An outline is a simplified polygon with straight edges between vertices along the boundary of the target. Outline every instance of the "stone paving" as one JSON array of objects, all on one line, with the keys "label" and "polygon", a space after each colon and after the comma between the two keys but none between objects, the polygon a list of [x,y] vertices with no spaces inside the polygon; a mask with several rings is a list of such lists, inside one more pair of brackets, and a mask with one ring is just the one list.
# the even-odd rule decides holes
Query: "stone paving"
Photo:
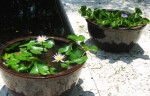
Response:
[{"label": "stone paving", "polygon": [[[106,52],[102,50],[100,50],[96,53],[91,51],[87,53],[89,58],[86,63],[84,68],[83,69],[79,80],[77,85],[69,95],[70,96],[150,96],[150,46],[149,48],[150,42],[150,25],[147,25],[143,31],[142,37],[140,39],[137,45],[128,53],[120,53],[118,54]],[[146,17],[150,19],[150,1],[148,0],[95,0],[61,0],[63,4],[70,21],[74,31],[76,35],[84,35],[86,38],[86,44],[90,46],[93,45],[93,41],[91,40],[88,32],[86,23],[85,19],[78,14],[78,10],[80,6],[85,5],[93,9],[93,8],[114,9],[123,9],[132,12],[135,7],[139,7],[143,12],[143,17]],[[0,76],[0,96],[13,96],[11,93],[5,86]]]}]

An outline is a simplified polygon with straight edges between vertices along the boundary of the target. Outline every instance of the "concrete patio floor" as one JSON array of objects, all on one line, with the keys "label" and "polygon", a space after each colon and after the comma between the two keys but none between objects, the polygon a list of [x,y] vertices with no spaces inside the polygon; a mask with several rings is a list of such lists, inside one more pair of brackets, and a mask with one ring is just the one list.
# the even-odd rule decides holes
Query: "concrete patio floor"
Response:
[{"label": "concrete patio floor", "polygon": [[[148,24],[143,31],[142,37],[140,39],[137,45],[128,53],[120,53],[118,54],[106,52],[102,50],[99,49],[97,53],[93,52],[87,52],[88,56],[88,59],[83,69],[79,80],[77,85],[69,95],[70,96],[150,96],[150,42],[150,25]],[[146,17],[150,19],[150,1],[148,0],[131,0],[133,1],[127,0],[61,0],[63,4],[71,24],[76,35],[84,35],[86,38],[86,45],[90,46],[94,45],[93,42],[90,38],[87,28],[87,24],[84,18],[79,15],[81,14],[78,14],[78,10],[80,6],[85,5],[93,9],[93,8],[112,9],[123,9],[128,11],[133,12],[134,8],[136,7],[140,8],[143,12],[143,17]],[[9,90],[8,89],[4,84],[0,75],[0,96],[13,96]]]}]

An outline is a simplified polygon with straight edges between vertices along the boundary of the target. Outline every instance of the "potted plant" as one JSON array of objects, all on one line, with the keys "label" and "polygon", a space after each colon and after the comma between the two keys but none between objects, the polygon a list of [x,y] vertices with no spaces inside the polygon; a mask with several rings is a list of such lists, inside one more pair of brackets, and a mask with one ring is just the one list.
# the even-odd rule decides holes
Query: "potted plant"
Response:
[{"label": "potted plant", "polygon": [[[86,50],[92,50],[97,51],[97,47],[95,46],[89,47],[84,44],[85,37],[81,35],[79,36],[73,35],[69,35],[66,39],[57,37],[37,36],[31,36],[23,38],[19,38],[11,41],[4,45],[0,51],[0,65],[1,75],[7,87],[12,90],[19,93],[22,93],[27,96],[59,96],[76,84],[77,80],[78,81],[81,69],[87,59]],[[80,44],[77,44],[76,41],[80,42]]]},{"label": "potted plant", "polygon": [[142,30],[146,25],[148,23],[150,23],[149,19],[141,17],[142,12],[139,8],[135,8],[134,11],[134,13],[126,12],[128,11],[119,10],[101,9],[95,8],[94,11],[93,11],[85,6],[81,6],[80,10],[79,8],[79,13],[86,19],[88,26],[88,30],[91,36],[99,47],[100,48],[106,51],[115,52],[129,52],[131,48],[135,45],[140,37]]}]

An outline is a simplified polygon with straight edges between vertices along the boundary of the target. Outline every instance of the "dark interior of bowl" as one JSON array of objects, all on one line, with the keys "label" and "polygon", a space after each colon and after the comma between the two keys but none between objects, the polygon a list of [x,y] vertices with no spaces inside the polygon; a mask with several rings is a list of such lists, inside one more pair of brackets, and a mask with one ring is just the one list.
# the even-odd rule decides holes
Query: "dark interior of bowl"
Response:
[{"label": "dark interior of bowl", "polygon": [[66,16],[66,14],[60,1],[61,0],[0,0],[0,44],[3,44],[15,38],[22,37],[30,36],[35,35],[45,35],[61,37],[65,37],[69,34],[73,34],[73,32],[68,20]]}]

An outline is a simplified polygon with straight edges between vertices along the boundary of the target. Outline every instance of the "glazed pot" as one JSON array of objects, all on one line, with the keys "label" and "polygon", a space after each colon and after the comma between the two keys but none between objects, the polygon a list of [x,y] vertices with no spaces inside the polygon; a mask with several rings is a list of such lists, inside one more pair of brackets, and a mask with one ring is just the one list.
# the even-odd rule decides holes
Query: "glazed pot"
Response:
[{"label": "glazed pot", "polygon": [[[4,82],[9,89],[15,91],[15,92],[24,94],[26,96],[60,96],[65,93],[73,87],[75,86],[79,78],[80,73],[82,68],[84,64],[80,64],[76,65],[73,67],[67,70],[60,72],[56,74],[51,74],[46,76],[23,73],[18,72],[11,69],[10,69],[3,64],[2,59],[0,59],[0,69],[1,75],[3,79]],[[24,40],[33,37],[31,38],[35,38],[35,36],[31,36],[29,37],[16,39],[11,41],[4,45],[0,51],[0,58],[3,54],[4,49],[18,41]],[[71,41],[63,38],[51,37],[55,40],[63,42],[68,43]]]},{"label": "glazed pot", "polygon": [[141,25],[136,27],[128,28],[119,28],[115,29],[108,27],[103,27],[98,24],[93,22],[89,20],[85,20],[87,21],[88,30],[90,34],[90,35],[95,42],[98,47],[103,50],[111,52],[129,52],[132,47],[136,44],[137,44],[138,41],[142,33],[142,29],[147,25],[144,23]]}]

